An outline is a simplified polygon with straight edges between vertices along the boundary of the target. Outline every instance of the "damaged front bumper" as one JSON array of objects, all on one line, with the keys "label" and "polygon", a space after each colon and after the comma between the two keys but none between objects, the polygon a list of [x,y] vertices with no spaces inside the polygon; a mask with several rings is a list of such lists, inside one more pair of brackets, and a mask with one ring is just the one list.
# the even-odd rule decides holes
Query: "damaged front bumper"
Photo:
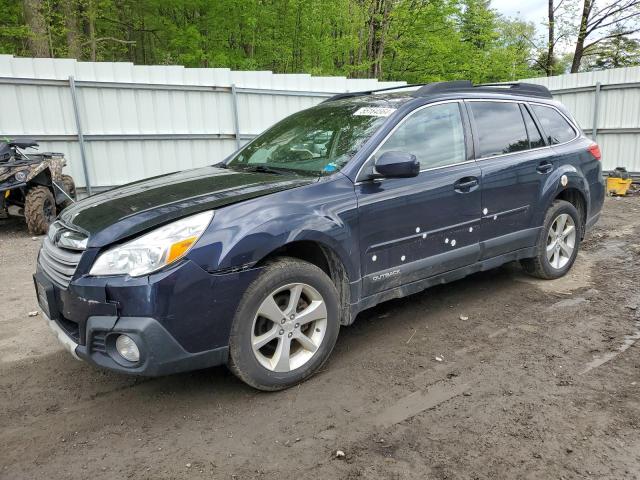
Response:
[{"label": "damaged front bumper", "polygon": [[[239,297],[256,275],[257,270],[216,275],[205,271],[188,260],[172,269],[141,278],[118,278],[78,277],[65,287],[55,283],[39,265],[34,280],[39,304],[49,326],[60,342],[73,356],[99,367],[128,374],[157,376],[210,367],[226,363],[228,359],[228,343],[230,328]],[[140,352],[139,360],[132,363],[121,356],[116,347],[116,340],[122,334],[134,340]]]}]

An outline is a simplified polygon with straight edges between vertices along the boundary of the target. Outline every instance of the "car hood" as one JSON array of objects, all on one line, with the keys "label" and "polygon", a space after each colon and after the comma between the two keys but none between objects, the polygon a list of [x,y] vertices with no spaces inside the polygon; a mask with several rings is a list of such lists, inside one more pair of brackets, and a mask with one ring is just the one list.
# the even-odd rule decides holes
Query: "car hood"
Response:
[{"label": "car hood", "polygon": [[64,210],[58,218],[63,224],[88,236],[88,247],[100,247],[134,235],[164,223],[202,211],[223,207],[230,204],[276,192],[309,184],[315,182],[317,178],[299,176],[291,174],[278,174],[251,172],[241,172],[215,167],[205,167],[161,176],[129,184],[79,201]]}]

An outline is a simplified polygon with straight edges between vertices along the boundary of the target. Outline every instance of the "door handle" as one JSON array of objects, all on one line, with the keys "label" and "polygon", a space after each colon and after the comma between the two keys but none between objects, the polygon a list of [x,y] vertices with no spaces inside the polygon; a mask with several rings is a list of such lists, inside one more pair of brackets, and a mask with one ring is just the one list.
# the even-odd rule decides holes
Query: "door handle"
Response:
[{"label": "door handle", "polygon": [[462,193],[468,193],[472,188],[478,186],[479,182],[477,177],[465,177],[461,179],[454,183],[454,188],[457,192]]},{"label": "door handle", "polygon": [[548,162],[541,162],[538,166],[536,170],[540,173],[542,174],[546,174],[552,171],[554,167],[552,163]]}]

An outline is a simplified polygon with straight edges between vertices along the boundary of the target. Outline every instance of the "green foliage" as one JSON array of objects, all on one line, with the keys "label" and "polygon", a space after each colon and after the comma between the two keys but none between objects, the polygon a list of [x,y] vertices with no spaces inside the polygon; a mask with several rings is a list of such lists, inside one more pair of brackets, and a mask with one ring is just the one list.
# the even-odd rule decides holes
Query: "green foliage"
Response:
[{"label": "green foliage", "polygon": [[421,82],[467,78],[477,82],[508,80],[533,75],[530,58],[531,52],[522,36],[532,34],[533,25],[504,19],[490,8],[489,0],[32,0],[0,0],[0,51],[25,56],[31,55],[28,39],[31,33],[25,22],[27,3],[40,4],[37,12],[44,20],[50,56],[100,61],[129,61],[139,64],[178,64],[190,67],[223,67],[246,70],[271,70],[278,73],[310,73],[316,75],[340,75]]},{"label": "green foliage", "polygon": [[640,40],[623,35],[621,31],[614,31],[613,36],[602,41],[596,44],[586,52],[583,60],[584,68],[586,71],[635,66],[640,65]]},{"label": "green foliage", "polygon": [[0,53],[5,54],[23,54],[25,41],[29,34],[29,30],[24,23],[21,3],[10,0],[0,0]]}]

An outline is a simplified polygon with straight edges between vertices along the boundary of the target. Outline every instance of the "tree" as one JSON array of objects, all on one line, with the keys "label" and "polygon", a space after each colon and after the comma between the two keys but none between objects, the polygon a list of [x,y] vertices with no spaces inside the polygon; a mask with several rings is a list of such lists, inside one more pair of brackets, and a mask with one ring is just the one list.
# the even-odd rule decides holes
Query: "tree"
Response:
[{"label": "tree", "polygon": [[[587,70],[599,70],[613,68],[636,66],[640,65],[640,40],[623,35],[615,35],[608,39],[602,41],[596,47],[589,49],[585,56]],[[619,33],[624,30],[621,28],[616,28],[612,33]]]},{"label": "tree", "polygon": [[67,56],[71,58],[81,58],[82,53],[81,44],[81,33],[79,23],[79,18],[80,8],[77,4],[76,0],[62,0],[62,9],[65,20],[65,32],[67,52]]},{"label": "tree", "polygon": [[460,16],[460,29],[462,40],[469,43],[478,49],[483,49],[490,46],[497,38],[497,13],[490,8],[490,0],[462,0],[463,11]]},{"label": "tree", "polygon": [[192,67],[224,67],[243,70],[271,70],[278,73],[304,72],[319,75],[345,75],[353,78],[372,77],[389,80],[402,79],[414,82],[468,78],[477,81],[496,81],[534,73],[529,67],[531,49],[522,36],[533,34],[530,25],[505,19],[492,9],[488,0],[99,0],[0,0],[0,51],[23,55],[35,55],[28,41],[40,41],[41,55],[97,61],[128,61],[138,64],[177,64]]},{"label": "tree", "polygon": [[25,52],[27,40],[30,34],[30,30],[26,25],[24,19],[24,12],[22,3],[15,1],[0,0],[0,11],[2,14],[0,17],[0,53],[27,54]]},{"label": "tree", "polygon": [[555,28],[555,15],[557,7],[554,4],[554,0],[548,0],[548,28],[547,51],[546,59],[544,67],[545,67],[545,72],[547,76],[552,76],[553,74],[554,52],[556,43]]},{"label": "tree", "polygon": [[583,0],[583,5],[571,69],[572,74],[579,71],[582,59],[586,52],[595,47],[600,43],[609,39],[627,36],[640,31],[638,20],[640,16],[640,0],[614,0],[602,6],[597,5],[598,1],[605,3],[601,0]]},{"label": "tree", "polygon": [[24,16],[26,25],[29,30],[29,35],[27,39],[28,44],[31,55],[35,57],[49,57],[50,53],[49,44],[47,40],[47,30],[43,10],[42,0],[23,0]]}]

